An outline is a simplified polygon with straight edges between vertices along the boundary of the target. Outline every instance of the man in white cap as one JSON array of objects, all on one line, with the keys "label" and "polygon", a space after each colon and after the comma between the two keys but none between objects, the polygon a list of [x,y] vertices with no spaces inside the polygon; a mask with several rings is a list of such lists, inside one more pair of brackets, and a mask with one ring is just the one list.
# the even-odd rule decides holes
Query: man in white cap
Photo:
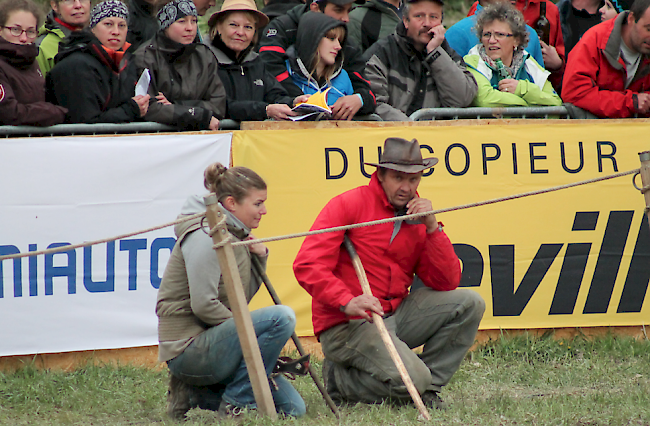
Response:
[{"label": "man in white cap", "polygon": [[[312,297],[312,315],[314,331],[320,341],[325,356],[323,374],[328,393],[335,401],[373,403],[389,400],[410,400],[410,395],[375,326],[371,321],[370,311],[382,316],[398,351],[414,384],[426,405],[432,408],[445,408],[438,394],[457,369],[474,340],[485,306],[483,299],[473,290],[457,289],[461,278],[460,262],[440,222],[431,214],[416,220],[409,220],[353,229],[346,232],[358,253],[368,277],[373,296],[363,294],[350,257],[343,247],[344,231],[307,236],[292,267],[298,282]],[[416,194],[423,172],[438,162],[437,158],[422,158],[419,144],[416,139],[387,138],[385,143],[380,163],[365,163],[378,168],[367,186],[358,187],[335,197],[322,209],[311,229],[320,229],[424,212],[433,210],[431,201]],[[408,293],[415,274],[424,282],[424,287]],[[423,345],[422,354],[415,354],[411,349]]]}]

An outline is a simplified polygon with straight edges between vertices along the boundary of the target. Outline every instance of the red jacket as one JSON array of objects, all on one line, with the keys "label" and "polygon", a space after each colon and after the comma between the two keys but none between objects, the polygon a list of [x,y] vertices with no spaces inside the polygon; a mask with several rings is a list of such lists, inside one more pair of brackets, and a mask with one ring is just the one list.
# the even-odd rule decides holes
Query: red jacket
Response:
[{"label": "red jacket", "polygon": [[620,56],[621,32],[622,26],[626,21],[628,12],[622,12],[616,18],[597,25],[588,30],[572,50],[571,59],[567,65],[563,84],[562,97],[564,101],[584,109],[601,118],[625,118],[633,116],[637,111],[637,93],[650,90],[650,60],[649,56],[643,56],[633,81],[626,90],[625,85],[627,75],[625,65]]},{"label": "red jacket", "polygon": [[[561,25],[559,9],[552,1],[546,0],[517,0],[515,6],[523,14],[526,24],[534,28],[534,26],[540,15],[540,5],[541,1],[546,1],[546,16],[550,24],[550,31],[549,44],[555,48],[559,56],[564,63],[560,69],[553,71],[549,79],[555,88],[559,90],[564,71],[566,58],[563,36],[561,29]],[[471,16],[475,14],[478,0],[469,9],[467,16]]]},{"label": "red jacket", "polygon": [[[425,285],[439,291],[453,290],[459,285],[461,274],[460,264],[450,241],[444,232],[436,231],[427,235],[425,224],[410,224],[403,222],[400,230],[391,244],[390,240],[393,230],[393,223],[358,228],[347,231],[360,257],[367,275],[373,295],[380,300],[385,313],[393,312],[407,295],[415,272],[422,279]],[[293,266],[295,275],[299,283],[312,297],[312,315],[314,331],[316,336],[333,326],[350,320],[339,308],[345,305],[353,298],[362,294],[362,289],[347,251],[342,246],[345,232],[331,232],[307,237],[303,243]],[[395,217],[395,212],[384,192],[375,172],[372,176],[369,185],[356,188],[335,197],[323,208],[313,225],[312,230]]]}]

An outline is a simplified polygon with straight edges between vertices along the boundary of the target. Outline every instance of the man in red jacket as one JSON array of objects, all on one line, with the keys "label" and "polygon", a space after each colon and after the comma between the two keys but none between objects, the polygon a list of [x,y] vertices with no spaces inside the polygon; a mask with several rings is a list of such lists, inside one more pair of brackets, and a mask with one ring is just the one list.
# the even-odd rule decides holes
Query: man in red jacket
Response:
[{"label": "man in red jacket", "polygon": [[635,115],[648,116],[650,112],[650,94],[646,93],[650,87],[650,0],[636,0],[628,12],[622,12],[615,18],[593,27],[586,32],[571,52],[563,83],[562,97],[564,101],[572,104],[600,118],[627,118]]},{"label": "man in red jacket", "polygon": [[[382,315],[397,349],[417,389],[430,407],[441,408],[445,405],[437,394],[456,371],[474,340],[485,306],[483,299],[473,290],[457,289],[461,276],[460,264],[452,245],[435,216],[431,214],[418,220],[408,220],[347,230],[347,234],[355,247],[366,271],[373,296],[364,295],[347,251],[341,247],[346,232],[333,232],[310,236],[305,239],[294,263],[295,277],[312,297],[312,315],[314,331],[321,343],[324,355],[324,377],[328,393],[336,401],[374,403],[386,400],[409,400],[410,396],[371,318],[369,311]],[[318,229],[351,224],[434,210],[431,201],[419,197],[416,191],[424,171],[439,162],[437,158],[422,158],[419,144],[416,139],[387,138],[379,164],[365,163],[379,168],[371,177],[369,185],[356,188],[335,197],[321,211],[311,229]],[[415,274],[423,281],[424,287],[408,293]],[[411,349],[423,345],[423,352],[418,356]]]}]

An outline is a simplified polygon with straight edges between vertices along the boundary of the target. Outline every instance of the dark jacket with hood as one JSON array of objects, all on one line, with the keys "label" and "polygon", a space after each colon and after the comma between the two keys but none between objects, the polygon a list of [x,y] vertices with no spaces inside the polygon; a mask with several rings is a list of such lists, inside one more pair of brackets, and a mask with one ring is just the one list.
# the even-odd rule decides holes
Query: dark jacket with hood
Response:
[{"label": "dark jacket with hood", "polygon": [[333,74],[327,79],[323,78],[317,81],[311,73],[311,63],[321,41],[330,30],[341,26],[345,27],[344,23],[322,13],[308,12],[301,17],[296,43],[287,50],[287,69],[295,86],[300,90],[296,94],[312,94],[330,88],[327,97],[327,105],[332,106],[340,97],[354,94],[350,79],[346,71],[342,68],[343,54],[347,40],[343,40],[341,52],[337,55]]},{"label": "dark jacket with hood", "polygon": [[[168,38],[162,31],[158,31],[153,39],[139,48],[135,53],[135,59],[139,72],[148,67],[151,77],[149,92],[152,100],[145,118],[146,120],[175,126],[188,130],[207,130],[212,117],[223,120],[226,110],[226,93],[217,72],[218,66],[217,60],[206,44],[194,42],[188,45],[178,43]],[[161,91],[172,105],[164,105],[155,101],[155,97]]]},{"label": "dark jacket with hood", "polygon": [[[287,57],[286,52],[288,48],[296,42],[298,26],[301,16],[309,10],[309,4],[296,6],[283,15],[271,21],[261,37],[259,52],[266,65],[267,70],[283,85],[292,97],[295,92],[295,86],[291,79],[287,70],[285,61]],[[355,92],[362,96],[363,105],[357,114],[364,115],[373,113],[376,105],[375,96],[371,90],[369,84],[364,75],[365,62],[361,59],[362,53],[359,47],[347,42],[343,54],[343,67],[347,72]]]},{"label": "dark jacket with hood", "polygon": [[45,102],[45,81],[38,64],[35,60],[38,53],[38,47],[33,44],[23,45],[11,43],[0,37],[0,125],[26,125],[49,126],[63,122],[67,109]]},{"label": "dark jacket with hood", "polygon": [[253,121],[267,119],[266,108],[269,104],[281,103],[293,106],[293,100],[279,82],[265,69],[265,65],[257,53],[253,51],[253,45],[241,53],[239,57],[223,43],[218,34],[208,46],[215,55],[219,64],[218,74],[225,88],[227,99],[226,117],[238,121]]},{"label": "dark jacket with hood", "polygon": [[122,123],[140,120],[140,110],[137,104],[132,98],[135,94],[135,85],[138,78],[135,65],[129,52],[125,53],[119,63],[116,63],[103,47],[99,40],[88,30],[72,33],[61,45],[59,54],[55,58],[55,67],[48,73],[46,81],[48,100],[68,108],[68,123]]},{"label": "dark jacket with hood", "polygon": [[392,5],[382,0],[368,0],[362,5],[358,6],[349,13],[350,21],[347,25],[350,38],[360,46],[363,51],[367,50],[373,44],[378,40],[392,34],[397,26],[402,20],[398,9]]},{"label": "dark jacket with hood", "polygon": [[154,6],[145,0],[129,0],[128,5],[129,12],[127,40],[131,45],[129,49],[134,52],[143,44],[154,37],[159,28],[159,24],[153,12]]},{"label": "dark jacket with hood", "polygon": [[400,23],[394,33],[374,44],[364,55],[368,59],[365,72],[377,97],[377,114],[387,121],[408,121],[411,114],[419,109],[445,107],[463,108],[470,105],[479,90],[476,81],[460,56],[451,48],[445,39],[439,47],[428,53],[424,50],[418,51],[407,34],[404,24]]}]

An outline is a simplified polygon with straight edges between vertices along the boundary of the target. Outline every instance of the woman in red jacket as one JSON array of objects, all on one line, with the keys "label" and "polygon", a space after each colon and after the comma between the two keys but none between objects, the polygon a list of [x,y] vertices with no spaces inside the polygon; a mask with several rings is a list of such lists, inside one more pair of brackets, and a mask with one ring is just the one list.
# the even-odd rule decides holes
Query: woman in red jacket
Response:
[{"label": "woman in red jacket", "polygon": [[67,109],[45,102],[45,82],[36,60],[38,49],[33,43],[37,36],[40,17],[39,8],[30,0],[5,0],[0,5],[0,125],[28,125],[49,126],[63,122]]}]

